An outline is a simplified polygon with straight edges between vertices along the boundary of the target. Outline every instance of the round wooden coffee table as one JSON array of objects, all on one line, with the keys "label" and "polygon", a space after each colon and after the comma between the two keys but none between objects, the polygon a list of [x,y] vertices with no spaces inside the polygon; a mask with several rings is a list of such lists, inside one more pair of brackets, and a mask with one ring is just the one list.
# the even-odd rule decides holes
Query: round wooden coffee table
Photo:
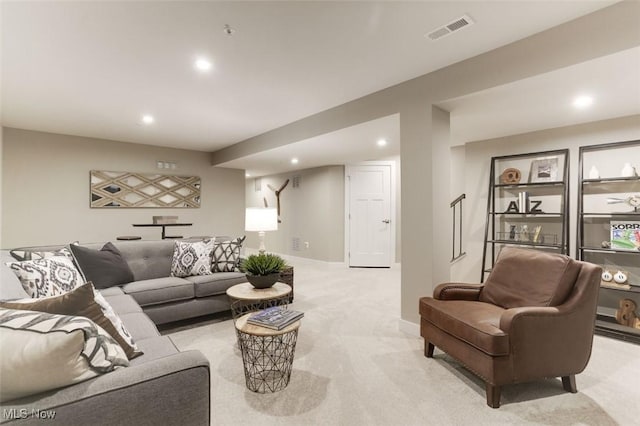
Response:
[{"label": "round wooden coffee table", "polygon": [[256,289],[249,282],[238,284],[228,288],[226,292],[230,300],[233,318],[237,318],[245,313],[265,309],[272,306],[277,306],[287,304],[289,300],[289,296],[293,289],[289,285],[277,282],[271,287],[264,289]]}]

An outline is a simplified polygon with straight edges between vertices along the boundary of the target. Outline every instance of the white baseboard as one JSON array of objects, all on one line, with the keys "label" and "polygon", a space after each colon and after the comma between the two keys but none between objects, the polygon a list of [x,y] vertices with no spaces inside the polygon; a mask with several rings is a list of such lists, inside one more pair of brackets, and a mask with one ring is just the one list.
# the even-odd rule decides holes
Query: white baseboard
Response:
[{"label": "white baseboard", "polygon": [[[333,262],[314,259],[271,252],[280,256],[289,263],[294,264],[304,264],[320,266],[328,267],[332,269],[341,269],[346,268],[346,264],[343,262]],[[251,248],[244,248],[244,255],[247,256],[253,254],[258,254],[258,250]]]},{"label": "white baseboard", "polygon": [[415,323],[401,319],[399,321],[399,330],[402,332],[412,335],[416,336],[420,336],[420,325]]}]

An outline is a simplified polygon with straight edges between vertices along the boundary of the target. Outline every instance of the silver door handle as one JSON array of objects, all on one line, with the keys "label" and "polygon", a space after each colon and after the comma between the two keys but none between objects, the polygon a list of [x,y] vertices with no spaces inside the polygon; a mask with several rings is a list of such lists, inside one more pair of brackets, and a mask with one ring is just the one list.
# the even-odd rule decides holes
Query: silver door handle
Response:
[{"label": "silver door handle", "polygon": [[383,223],[388,224],[390,223],[390,220],[388,219],[384,219],[386,220],[382,220]]}]

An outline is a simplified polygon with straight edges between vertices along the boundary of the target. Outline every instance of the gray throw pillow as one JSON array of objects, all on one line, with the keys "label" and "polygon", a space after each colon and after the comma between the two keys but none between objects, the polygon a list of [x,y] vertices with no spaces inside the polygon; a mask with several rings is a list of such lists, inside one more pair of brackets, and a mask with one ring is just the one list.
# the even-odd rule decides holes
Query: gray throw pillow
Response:
[{"label": "gray throw pillow", "polygon": [[76,245],[69,245],[74,259],[86,281],[91,281],[97,289],[101,289],[124,284],[134,281],[134,275],[126,261],[118,249],[111,242],[107,242],[100,251]]}]

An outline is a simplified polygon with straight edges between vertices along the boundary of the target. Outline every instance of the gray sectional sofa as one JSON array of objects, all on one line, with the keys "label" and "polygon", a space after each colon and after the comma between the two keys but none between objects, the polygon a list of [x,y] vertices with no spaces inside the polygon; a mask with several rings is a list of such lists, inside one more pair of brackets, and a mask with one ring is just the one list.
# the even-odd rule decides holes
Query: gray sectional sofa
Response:
[{"label": "gray sectional sofa", "polygon": [[[160,335],[156,325],[207,314],[229,310],[229,303],[225,292],[228,287],[245,281],[244,274],[237,272],[219,272],[212,275],[178,278],[170,276],[174,242],[169,240],[157,241],[119,241],[114,243],[128,263],[136,281],[120,286],[99,290],[123,321],[143,355],[131,360],[131,365],[71,386],[2,403],[0,423],[42,424],[42,420],[32,417],[21,419],[48,410],[55,410],[55,418],[45,423],[54,425],[121,424],[144,425],[208,425],[210,421],[210,375],[208,360],[198,351],[179,352],[169,337]],[[0,255],[0,299],[28,298],[15,274],[4,263],[15,260],[4,250]],[[82,244],[90,248],[100,249],[104,244]]]}]

